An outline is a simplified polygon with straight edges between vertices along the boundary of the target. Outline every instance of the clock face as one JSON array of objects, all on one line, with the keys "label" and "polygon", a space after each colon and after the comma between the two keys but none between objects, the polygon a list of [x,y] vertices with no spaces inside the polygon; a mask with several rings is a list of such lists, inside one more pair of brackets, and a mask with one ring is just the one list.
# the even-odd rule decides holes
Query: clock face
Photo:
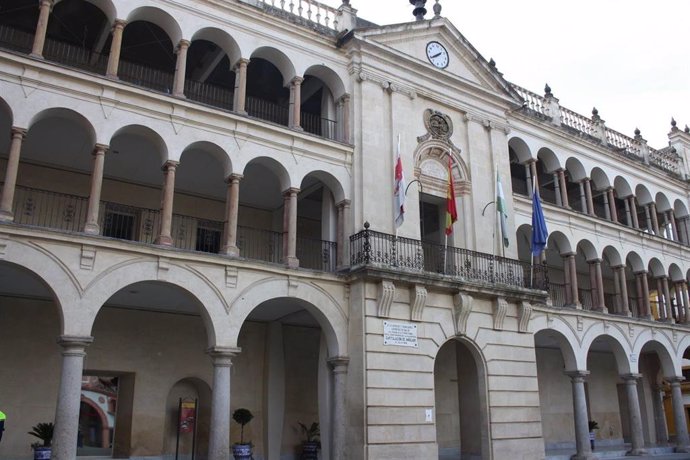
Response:
[{"label": "clock face", "polygon": [[443,45],[436,41],[432,41],[427,44],[426,49],[426,53],[429,60],[432,64],[438,68],[442,69],[447,67],[449,63],[449,56],[447,51]]}]

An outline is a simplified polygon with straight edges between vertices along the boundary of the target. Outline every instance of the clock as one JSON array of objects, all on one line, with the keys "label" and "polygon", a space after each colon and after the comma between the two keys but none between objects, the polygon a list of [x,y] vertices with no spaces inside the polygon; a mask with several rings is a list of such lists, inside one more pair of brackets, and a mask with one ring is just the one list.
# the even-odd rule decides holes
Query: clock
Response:
[{"label": "clock", "polygon": [[449,56],[448,52],[444,46],[440,43],[436,41],[432,41],[427,44],[426,49],[426,54],[428,59],[434,66],[438,68],[443,69],[447,67],[449,63]]}]

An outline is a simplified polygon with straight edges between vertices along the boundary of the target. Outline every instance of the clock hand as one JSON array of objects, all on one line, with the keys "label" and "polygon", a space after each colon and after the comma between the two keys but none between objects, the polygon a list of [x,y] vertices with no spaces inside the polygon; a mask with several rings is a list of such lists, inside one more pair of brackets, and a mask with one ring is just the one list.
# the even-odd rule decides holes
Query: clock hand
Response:
[{"label": "clock hand", "polygon": [[436,54],[430,57],[432,58],[430,59],[434,59],[444,53],[440,52]]}]

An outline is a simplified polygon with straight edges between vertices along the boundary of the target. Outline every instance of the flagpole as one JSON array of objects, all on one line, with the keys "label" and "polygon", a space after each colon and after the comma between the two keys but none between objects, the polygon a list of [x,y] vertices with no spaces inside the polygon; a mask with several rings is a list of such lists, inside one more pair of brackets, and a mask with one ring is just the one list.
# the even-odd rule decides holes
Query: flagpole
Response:
[{"label": "flagpole", "polygon": [[[532,246],[530,253],[531,251],[530,258],[530,283],[531,283],[530,287],[534,288],[534,278],[533,280],[534,272],[534,250]],[[536,184],[533,176],[532,180],[533,184],[533,201],[534,199],[534,195],[536,187]]]}]

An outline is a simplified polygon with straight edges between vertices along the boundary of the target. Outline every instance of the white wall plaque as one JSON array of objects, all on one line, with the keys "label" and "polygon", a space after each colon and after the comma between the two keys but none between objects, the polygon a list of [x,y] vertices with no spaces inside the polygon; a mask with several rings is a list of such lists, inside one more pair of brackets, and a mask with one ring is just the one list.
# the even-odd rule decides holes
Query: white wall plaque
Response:
[{"label": "white wall plaque", "polygon": [[402,346],[418,348],[417,324],[415,324],[384,321],[384,345]]}]

